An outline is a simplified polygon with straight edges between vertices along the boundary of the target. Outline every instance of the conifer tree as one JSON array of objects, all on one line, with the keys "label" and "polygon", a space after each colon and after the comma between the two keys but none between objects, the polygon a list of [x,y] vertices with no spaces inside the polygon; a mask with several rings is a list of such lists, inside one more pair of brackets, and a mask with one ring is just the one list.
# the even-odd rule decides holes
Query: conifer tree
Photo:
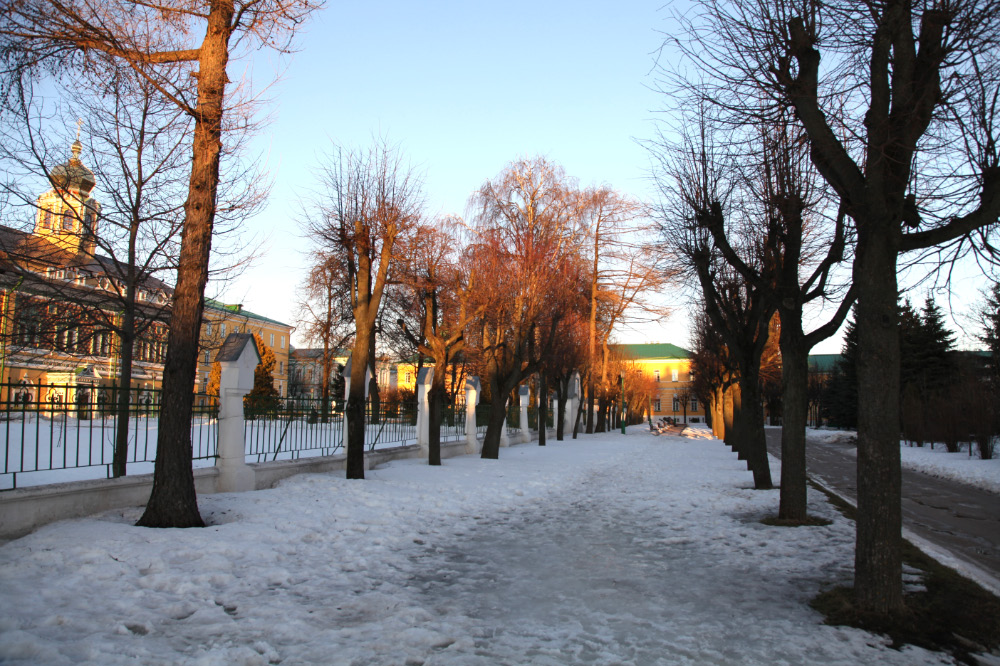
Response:
[{"label": "conifer tree", "polygon": [[254,371],[254,387],[245,399],[245,404],[255,410],[275,409],[280,395],[274,385],[273,373],[276,363],[276,358],[272,348],[265,344],[259,333],[253,333],[260,356],[260,360]]},{"label": "conifer tree", "polygon": [[977,316],[983,333],[977,338],[986,346],[989,353],[988,367],[991,381],[995,390],[1000,390],[1000,282],[993,284],[991,288],[984,293],[985,301]]}]

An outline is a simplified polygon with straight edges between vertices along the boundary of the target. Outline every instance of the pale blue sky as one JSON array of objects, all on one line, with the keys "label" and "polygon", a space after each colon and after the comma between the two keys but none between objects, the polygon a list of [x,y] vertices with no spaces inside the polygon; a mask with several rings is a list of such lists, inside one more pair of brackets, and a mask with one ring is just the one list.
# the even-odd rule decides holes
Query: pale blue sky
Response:
[{"label": "pale blue sky", "polygon": [[[275,183],[267,210],[247,224],[247,234],[267,239],[264,256],[236,282],[225,286],[222,298],[294,325],[296,290],[304,278],[307,241],[301,237],[296,220],[300,201],[309,196],[314,181],[312,171],[333,142],[364,149],[376,134],[400,145],[405,155],[424,175],[428,214],[464,214],[468,196],[509,162],[521,156],[545,155],[585,185],[604,183],[646,201],[654,195],[647,178],[648,156],[636,140],[653,136],[656,111],[664,102],[655,91],[654,58],[674,4],[666,0],[626,0],[616,3],[589,1],[566,2],[513,0],[507,3],[382,1],[341,3],[332,0],[306,27],[280,81],[270,90],[273,121],[258,134],[251,149],[265,160]],[[688,346],[686,303],[677,289],[673,294],[679,313],[662,323],[620,333],[621,342],[668,342]],[[973,305],[985,280],[974,266],[958,281],[953,305],[960,309]],[[261,53],[252,63],[258,82],[272,79],[273,56]],[[842,343],[839,336],[820,344],[814,352],[838,352]],[[234,80],[248,63],[238,62],[231,69]],[[922,304],[925,288],[917,288],[911,299]],[[947,308],[948,296],[939,293],[938,302]]]},{"label": "pale blue sky", "polygon": [[[667,12],[661,0],[630,0],[626,2],[530,2],[519,0],[498,5],[461,2],[332,2],[309,23],[282,78],[271,91],[274,120],[256,138],[254,148],[265,155],[275,183],[267,210],[248,225],[250,232],[269,236],[266,254],[240,280],[225,287],[224,299],[293,324],[295,289],[302,280],[305,244],[294,221],[299,203],[313,185],[312,170],[333,141],[365,148],[377,134],[400,144],[406,156],[424,174],[428,213],[464,213],[469,194],[519,156],[543,155],[561,165],[584,185],[605,183],[646,200],[652,193],[646,181],[647,156],[635,139],[651,136],[658,95],[651,91],[653,60]],[[686,345],[686,323],[676,319],[664,330],[646,328],[629,341],[657,340]],[[254,77],[264,80],[272,66],[258,57]]]}]

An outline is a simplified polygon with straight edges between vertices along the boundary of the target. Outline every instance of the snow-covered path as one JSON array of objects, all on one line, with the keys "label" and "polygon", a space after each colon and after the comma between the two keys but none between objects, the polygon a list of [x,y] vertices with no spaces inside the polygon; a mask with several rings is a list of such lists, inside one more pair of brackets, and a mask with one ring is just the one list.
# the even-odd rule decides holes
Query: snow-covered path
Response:
[{"label": "snow-covered path", "polygon": [[397,461],[354,483],[333,475],[301,475],[269,491],[201,497],[202,513],[213,526],[203,530],[145,530],[131,526],[139,509],[52,525],[0,548],[0,596],[6,600],[0,620],[0,661],[13,663],[376,664],[937,664],[951,659],[919,649],[889,650],[881,638],[858,630],[825,626],[806,602],[820,590],[850,580],[854,526],[814,494],[811,511],[834,520],[831,526],[795,529],[768,527],[758,521],[777,510],[777,491],[753,492],[749,472],[722,443],[705,438],[655,437],[636,429],[629,436],[607,435],[503,449],[499,462],[463,456],[434,469],[417,461]]}]

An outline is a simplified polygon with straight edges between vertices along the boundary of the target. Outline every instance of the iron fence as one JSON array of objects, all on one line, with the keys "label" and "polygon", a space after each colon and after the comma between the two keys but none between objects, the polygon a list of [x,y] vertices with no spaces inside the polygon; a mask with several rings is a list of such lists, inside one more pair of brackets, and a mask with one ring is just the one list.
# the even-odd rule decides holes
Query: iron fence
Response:
[{"label": "iron fence", "polygon": [[365,446],[368,451],[391,446],[400,446],[417,442],[417,405],[416,400],[399,401],[395,400],[376,403],[370,400],[365,404]]},{"label": "iron fence", "polygon": [[508,435],[512,435],[518,433],[520,430],[520,407],[518,403],[514,401],[508,401],[506,409],[507,409],[506,426]]},{"label": "iron fence", "polygon": [[259,462],[282,459],[296,459],[300,457],[331,455],[343,447],[344,427],[343,401],[325,401],[321,398],[290,398],[286,400],[274,399],[265,401],[244,399],[244,436],[247,456]]},{"label": "iron fence", "polygon": [[[34,485],[98,477],[96,471],[103,467],[103,476],[111,478],[115,444],[121,419],[127,418],[127,465],[146,464],[137,469],[127,468],[130,473],[151,472],[156,453],[161,393],[158,389],[124,388],[112,385],[7,384],[0,392],[0,436],[3,440],[0,455],[0,489],[13,489],[25,484]],[[194,460],[215,460],[218,440],[218,407],[216,399],[208,396],[196,396],[192,417],[191,435]],[[127,392],[127,414],[120,414],[117,407],[121,392]]]}]

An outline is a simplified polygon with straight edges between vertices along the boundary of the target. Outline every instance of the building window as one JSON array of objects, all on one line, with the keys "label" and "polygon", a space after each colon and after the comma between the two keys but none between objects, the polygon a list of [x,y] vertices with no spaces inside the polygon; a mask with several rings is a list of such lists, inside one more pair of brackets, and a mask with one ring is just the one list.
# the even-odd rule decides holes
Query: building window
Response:
[{"label": "building window", "polygon": [[210,363],[210,353],[209,351],[205,351],[204,356],[204,362],[206,363]]},{"label": "building window", "polygon": [[697,411],[698,409],[698,401],[697,397],[691,397],[690,400],[690,407],[691,411]]},{"label": "building window", "polygon": [[410,372],[406,372],[404,376],[404,382],[408,385],[411,381],[411,374]]},{"label": "building window", "polygon": [[672,400],[672,412],[676,412],[680,411],[680,407],[678,397],[674,396]]},{"label": "building window", "polygon": [[658,369],[654,371],[654,377],[656,382],[660,382],[661,380],[660,369],[659,371]]},{"label": "building window", "polygon": [[657,413],[661,412],[661,403],[660,399],[654,399],[653,402],[653,411]]},{"label": "building window", "polygon": [[226,335],[226,327],[225,323],[220,323],[220,333],[221,337]]},{"label": "building window", "polygon": [[280,363],[279,361],[279,375],[280,375],[284,374],[284,364],[282,360]]},{"label": "building window", "polygon": [[206,334],[211,337],[213,330],[213,326],[210,322],[206,324]]},{"label": "building window", "polygon": [[675,368],[671,370],[672,376],[672,381],[677,383],[679,374],[678,369]]},{"label": "building window", "polygon": [[271,332],[269,339],[269,344],[272,348],[273,347],[275,343],[275,335]]},{"label": "building window", "polygon": [[74,215],[72,209],[67,208],[64,212],[62,218],[62,230],[73,230],[73,223]]},{"label": "building window", "polygon": [[51,210],[47,209],[43,211],[42,216],[41,227],[45,229],[51,228],[52,220],[52,215],[53,215]]},{"label": "building window", "polygon": [[281,349],[285,349],[286,338],[283,334],[280,339],[280,345]]}]

